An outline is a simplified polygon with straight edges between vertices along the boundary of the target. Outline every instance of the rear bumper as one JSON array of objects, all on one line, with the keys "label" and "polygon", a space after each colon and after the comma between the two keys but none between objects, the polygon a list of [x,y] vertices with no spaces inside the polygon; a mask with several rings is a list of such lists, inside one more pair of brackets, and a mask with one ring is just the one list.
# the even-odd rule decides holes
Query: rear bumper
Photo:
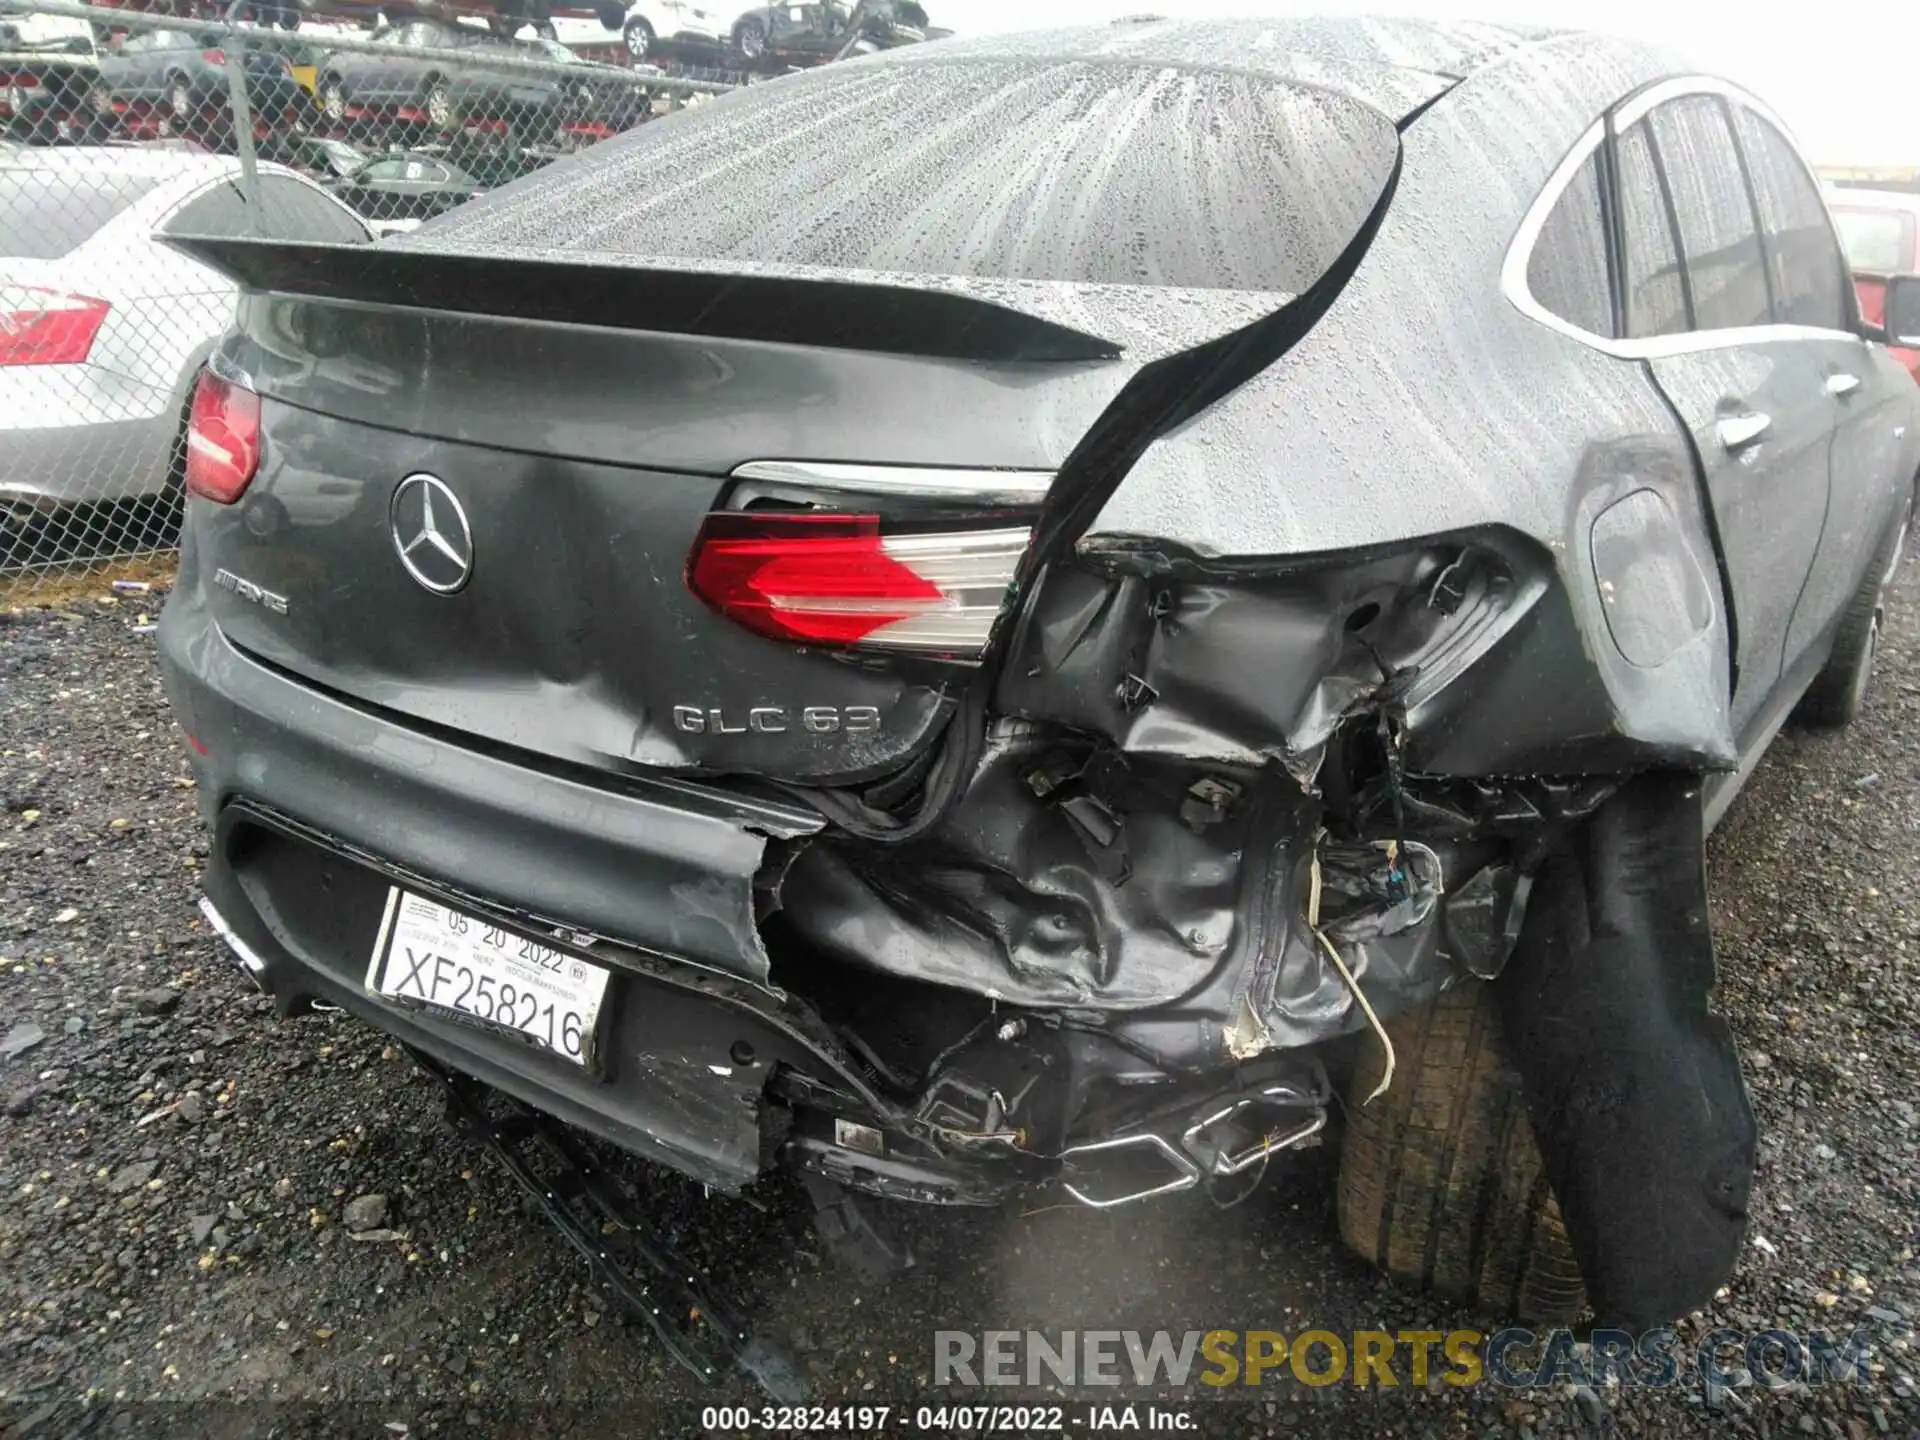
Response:
[{"label": "rear bumper", "polygon": [[[315,1000],[345,1009],[442,1063],[638,1154],[722,1189],[736,1189],[776,1163],[898,1199],[986,1205],[1074,1172],[1073,1197],[1103,1207],[1199,1184],[1203,1173],[1238,1174],[1249,1155],[1307,1140],[1323,1119],[1324,1077],[1313,1058],[1283,1055],[1149,1092],[1072,1134],[1070,1100],[1117,1066],[1132,1074],[1138,1058],[1043,1025],[994,1025],[985,1001],[873,973],[874,995],[849,996],[863,981],[802,947],[782,958],[788,993],[774,988],[756,921],[756,887],[785,871],[784,849],[821,825],[813,814],[655,777],[573,776],[333,697],[235,649],[211,619],[190,513],[179,586],[160,622],[163,680],[192,740],[202,806],[215,838],[203,880],[211,921],[255,981],[289,1012]],[[373,995],[366,984],[392,887],[397,885],[610,970],[589,1071],[510,1032]],[[889,1035],[899,1065],[876,1058],[868,1024]],[[1277,1142],[1262,1118],[1277,1109],[1293,1128]],[[945,1008],[919,1036],[911,1020]],[[1010,1125],[1006,1094],[1025,1108]]]},{"label": "rear bumper", "polygon": [[412,874],[457,879],[459,888],[509,905],[536,923],[546,920],[763,984],[769,967],[755,923],[754,887],[770,838],[794,837],[815,830],[821,822],[802,811],[662,779],[610,777],[592,784],[445,738],[301,684],[236,650],[216,626],[206,605],[189,529],[181,583],[169,600],[159,630],[165,684],[176,714],[207,753],[196,757],[204,819],[213,824],[235,800],[248,800]]},{"label": "rear bumper", "polygon": [[362,984],[388,886],[397,881],[511,926],[523,917],[349,853],[325,838],[238,800],[226,805],[215,828],[215,856],[206,873],[203,913],[259,987],[289,1014],[315,1003],[337,1006],[434,1059],[639,1155],[723,1190],[736,1190],[760,1174],[781,1136],[770,1128],[762,1092],[779,1066],[816,1071],[837,1061],[804,1037],[805,1017],[787,1018],[780,1001],[751,987],[598,943],[586,954],[615,970],[602,1018],[607,1045],[594,1073],[499,1033],[374,999]]},{"label": "rear bumper", "polygon": [[[310,689],[234,651],[212,623],[190,580],[171,600],[160,628],[165,683],[179,718],[206,754],[195,756],[203,812],[215,831],[204,887],[220,928],[256,982],[290,1012],[313,1000],[339,1006],[449,1065],[641,1155],[728,1190],[750,1181],[768,1161],[766,1086],[775,1072],[798,1069],[856,1097],[867,1087],[811,1010],[764,987],[766,958],[754,926],[754,882],[770,835],[799,833],[809,817],[689,787],[637,780],[596,788],[413,730]],[[564,931],[583,943],[573,948],[615,972],[605,1005],[605,1047],[597,1075],[499,1032],[375,1000],[363,984],[388,886],[397,881],[543,939]]]}]

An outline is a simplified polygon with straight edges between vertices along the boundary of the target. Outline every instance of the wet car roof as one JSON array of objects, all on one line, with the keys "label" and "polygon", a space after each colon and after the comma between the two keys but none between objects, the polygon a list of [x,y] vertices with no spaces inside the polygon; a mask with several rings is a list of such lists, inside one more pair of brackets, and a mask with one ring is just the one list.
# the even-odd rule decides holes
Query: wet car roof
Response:
[{"label": "wet car roof", "polygon": [[986,37],[947,39],[930,46],[901,48],[862,63],[919,65],[997,59],[1055,59],[1231,70],[1339,91],[1399,119],[1428,102],[1475,69],[1531,43],[1564,32],[1550,27],[1396,18],[1286,16],[1261,19],[1178,20],[1155,17]]}]

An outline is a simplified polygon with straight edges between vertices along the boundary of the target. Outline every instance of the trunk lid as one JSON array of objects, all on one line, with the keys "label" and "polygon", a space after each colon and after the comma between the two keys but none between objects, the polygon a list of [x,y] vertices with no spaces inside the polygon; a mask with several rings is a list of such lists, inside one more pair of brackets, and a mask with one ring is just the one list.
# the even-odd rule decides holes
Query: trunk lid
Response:
[{"label": "trunk lid", "polygon": [[[306,682],[445,731],[603,770],[669,770],[748,775],[806,784],[860,783],[906,770],[938,737],[1040,547],[1052,548],[1087,495],[1116,480],[1147,441],[1271,360],[1341,284],[1349,254],[1293,304],[1281,293],[872,272],[785,265],[436,252],[405,245],[332,246],[168,236],[167,242],[242,283],[239,326],[215,359],[223,374],[262,395],[259,472],[237,505],[195,503],[189,535],[214,617],[230,643]],[[748,529],[781,526],[783,547],[816,516],[827,548],[764,562]],[[916,598],[849,649],[845,614],[896,607],[902,574]],[[789,627],[796,593],[817,625]]]},{"label": "trunk lid", "polygon": [[[853,782],[897,770],[935,738],[972,666],[922,652],[885,654],[770,639],[719,613],[689,588],[688,566],[709,515],[744,497],[779,509],[811,493],[792,465],[955,468],[1040,488],[1146,358],[1192,333],[1195,307],[1172,300],[1181,330],[1135,352],[1036,314],[947,291],[693,272],[644,274],[522,263],[495,274],[482,262],[389,251],[206,241],[185,248],[250,285],[219,366],[263,396],[261,469],[236,506],[194,505],[195,557],[222,632],[240,650],[322,688],[454,733],[604,770],[661,769],[747,774],[800,782]],[[883,491],[819,495],[835,508],[1015,534],[1038,518],[1031,501],[906,496]],[[1225,324],[1279,300],[1223,294],[1209,312]],[[428,505],[447,547],[419,540]],[[772,479],[733,480],[742,465]]]}]

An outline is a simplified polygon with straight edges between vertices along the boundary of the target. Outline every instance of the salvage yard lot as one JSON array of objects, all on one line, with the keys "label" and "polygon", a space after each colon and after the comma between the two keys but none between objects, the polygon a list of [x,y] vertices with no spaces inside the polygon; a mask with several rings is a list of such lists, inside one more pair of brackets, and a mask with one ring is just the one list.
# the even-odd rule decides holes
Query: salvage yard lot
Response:
[{"label": "salvage yard lot", "polygon": [[[192,904],[206,848],[182,747],[160,693],[150,639],[133,631],[147,596],[105,602],[106,579],[65,591],[56,607],[0,611],[0,1376],[0,1434],[88,1434],[93,1422],[66,1406],[127,1404],[126,1432],[332,1434],[697,1433],[703,1401],[759,1401],[740,1381],[703,1393],[588,1295],[583,1269],[522,1205],[507,1178],[440,1123],[434,1088],[373,1032],[340,1016],[277,1020],[199,923]],[[1920,1042],[1920,572],[1901,575],[1866,717],[1840,737],[1784,736],[1710,847],[1724,1002],[1741,1042],[1763,1132],[1752,1226],[1739,1272],[1720,1300],[1681,1331],[1871,1328],[1881,1368],[1866,1385],[1704,1395],[1696,1389],[1599,1397],[1623,1433],[1913,1434],[1920,1425],[1910,1322],[1920,1313]],[[684,1248],[742,1290],[811,1368],[815,1400],[911,1406],[928,1395],[935,1329],[1446,1329],[1476,1318],[1390,1287],[1336,1246],[1329,1146],[1275,1168],[1244,1209],[1223,1213],[1197,1194],[1102,1215],[1038,1198],[1026,1212],[910,1220],[922,1265],[884,1290],[862,1290],[818,1255],[802,1206],[782,1184],[730,1201],[663,1174],[642,1174],[645,1202]],[[1555,1391],[1310,1389],[1286,1379],[1257,1391],[1178,1395],[1210,1433],[1586,1434],[1603,1415],[1590,1397]]]}]

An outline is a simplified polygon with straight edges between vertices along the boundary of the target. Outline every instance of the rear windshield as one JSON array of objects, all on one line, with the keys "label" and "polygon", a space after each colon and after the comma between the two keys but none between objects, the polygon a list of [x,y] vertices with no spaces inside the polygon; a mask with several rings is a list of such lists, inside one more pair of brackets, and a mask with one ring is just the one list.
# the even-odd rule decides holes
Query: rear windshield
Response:
[{"label": "rear windshield", "polygon": [[827,68],[733,95],[629,132],[422,228],[411,244],[483,251],[562,250],[994,278],[1299,292],[1326,270],[1380,197],[1397,156],[1397,133],[1384,115],[1347,97],[1250,74],[1117,62],[994,59],[899,67],[873,62]]},{"label": "rear windshield", "polygon": [[1912,216],[1897,211],[1857,209],[1834,207],[1833,213],[1841,236],[1850,268],[1857,270],[1891,272],[1908,270],[1907,258],[1912,252]]},{"label": "rear windshield", "polygon": [[0,257],[55,259],[70,253],[161,182],[156,178],[122,174],[96,175],[72,170],[0,169]]}]

